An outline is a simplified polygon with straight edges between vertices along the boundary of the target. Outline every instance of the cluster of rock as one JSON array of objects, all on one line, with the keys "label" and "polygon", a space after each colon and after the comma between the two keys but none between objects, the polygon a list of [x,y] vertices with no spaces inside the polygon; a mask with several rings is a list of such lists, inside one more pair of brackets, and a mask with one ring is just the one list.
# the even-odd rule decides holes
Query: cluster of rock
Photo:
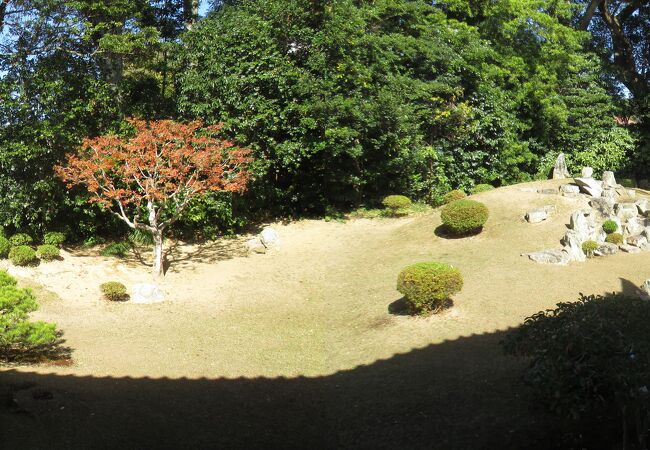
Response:
[{"label": "cluster of rock", "polygon": [[[592,179],[593,170],[587,167],[582,170],[582,176],[575,179],[575,184],[562,186],[560,192],[573,194],[577,189],[591,198],[589,204],[590,208],[573,212],[570,219],[569,228],[561,241],[563,248],[546,250],[526,254],[531,260],[541,263],[564,265],[571,261],[584,261],[587,257],[582,247],[584,242],[591,240],[597,243],[598,247],[594,252],[594,256],[610,255],[621,251],[632,253],[650,249],[650,219],[646,218],[650,209],[650,202],[646,199],[635,199],[635,191],[630,191],[616,184],[613,172],[605,172],[602,181]],[[607,235],[603,228],[603,223],[608,220],[613,220],[618,226],[618,230],[623,236],[623,243],[619,244],[606,242]],[[541,209],[529,212],[526,217],[529,222],[545,220]]]},{"label": "cluster of rock", "polygon": [[246,242],[249,252],[254,253],[262,254],[266,253],[268,249],[278,246],[280,241],[277,233],[274,229],[270,227],[265,227],[259,235],[253,238]]}]

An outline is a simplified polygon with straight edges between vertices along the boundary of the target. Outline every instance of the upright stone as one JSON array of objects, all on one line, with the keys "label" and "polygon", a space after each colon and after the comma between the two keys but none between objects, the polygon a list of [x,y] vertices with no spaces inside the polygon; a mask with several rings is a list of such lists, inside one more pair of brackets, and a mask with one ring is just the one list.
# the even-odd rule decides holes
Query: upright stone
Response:
[{"label": "upright stone", "polygon": [[612,171],[604,171],[602,180],[603,182],[603,187],[606,188],[612,188],[616,187],[616,182],[614,174]]},{"label": "upright stone", "polygon": [[571,177],[567,168],[565,156],[562,152],[557,157],[553,171],[553,179],[563,179]]},{"label": "upright stone", "polygon": [[595,198],[600,198],[603,192],[603,189],[600,183],[592,178],[588,177],[581,178],[575,178],[575,183],[579,186],[581,191]]},{"label": "upright stone", "polygon": [[583,212],[579,211],[575,211],[572,215],[570,219],[569,228],[577,233],[577,234],[583,241],[587,239],[591,234],[591,232],[588,221]]},{"label": "upright stone", "polygon": [[586,238],[575,230],[568,230],[565,236],[562,240],[562,244],[564,245],[564,250],[568,253],[571,260],[578,261],[585,261],[586,256],[582,249],[582,244]]},{"label": "upright stone", "polygon": [[583,167],[582,171],[581,172],[581,177],[584,178],[592,178],[593,176],[593,168],[589,167]]}]

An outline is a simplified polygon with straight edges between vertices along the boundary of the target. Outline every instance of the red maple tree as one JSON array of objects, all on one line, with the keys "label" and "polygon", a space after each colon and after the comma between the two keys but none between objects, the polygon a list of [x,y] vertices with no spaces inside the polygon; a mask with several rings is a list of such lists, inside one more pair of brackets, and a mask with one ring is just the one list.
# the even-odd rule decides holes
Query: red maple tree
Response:
[{"label": "red maple tree", "polygon": [[155,247],[153,268],[155,274],[162,276],[164,255],[163,242],[165,230],[178,219],[193,199],[210,191],[244,192],[249,178],[248,165],[251,161],[250,150],[238,147],[233,142],[217,137],[222,125],[215,125],[204,128],[200,120],[186,124],[168,120],[162,120],[149,122],[138,119],[128,119],[136,134],[126,138],[114,135],[108,135],[85,139],[78,153],[66,155],[66,164],[55,167],[55,173],[71,188],[78,185],[84,185],[91,195],[89,201],[98,203],[124,221],[129,227],[146,231],[152,234]]}]

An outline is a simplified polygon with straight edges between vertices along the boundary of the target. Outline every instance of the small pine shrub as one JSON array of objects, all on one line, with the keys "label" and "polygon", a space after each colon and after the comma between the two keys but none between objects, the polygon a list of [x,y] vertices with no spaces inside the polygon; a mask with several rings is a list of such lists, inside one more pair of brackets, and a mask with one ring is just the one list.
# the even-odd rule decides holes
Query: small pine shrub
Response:
[{"label": "small pine shrub", "polygon": [[52,261],[60,257],[60,251],[58,247],[54,245],[46,244],[38,246],[36,253],[39,258],[45,261]]},{"label": "small pine shrub", "polygon": [[486,184],[479,184],[474,186],[471,190],[471,194],[476,194],[493,190],[495,189],[492,185]]},{"label": "small pine shrub", "polygon": [[603,223],[602,227],[606,234],[610,234],[615,233],[618,229],[618,225],[615,221],[611,220],[608,220]]},{"label": "small pine shrub", "polygon": [[33,238],[27,234],[23,233],[19,233],[14,235],[10,238],[11,245],[15,247],[20,246],[27,246],[32,244],[33,242]]},{"label": "small pine shrub", "polygon": [[115,242],[107,245],[100,253],[102,256],[109,257],[115,257],[122,258],[126,256],[131,249],[131,246],[126,242]]},{"label": "small pine shrub", "polygon": [[105,298],[110,301],[124,301],[128,299],[127,290],[125,285],[119,282],[111,281],[113,282],[107,282],[100,285],[100,289]]},{"label": "small pine shrub", "polygon": [[17,280],[6,272],[7,271],[1,270],[0,271],[0,289],[4,288],[6,286],[16,286],[17,282]]},{"label": "small pine shrub", "polygon": [[20,289],[15,286],[16,280],[9,276],[5,274],[0,276],[4,284],[0,285],[0,325],[0,357],[5,360],[20,356],[24,356],[29,353],[45,349],[55,344],[57,340],[56,325],[42,322],[29,322],[28,314],[38,309],[38,305],[34,296],[29,289]]},{"label": "small pine shrub", "polygon": [[596,241],[590,240],[586,240],[582,245],[582,249],[585,254],[589,257],[593,256],[595,251],[598,249],[599,245]]},{"label": "small pine shrub", "polygon": [[66,239],[66,235],[61,232],[49,232],[44,235],[43,242],[44,244],[49,245],[60,247],[65,243]]},{"label": "small pine shrub", "polygon": [[450,296],[460,291],[463,285],[462,276],[458,270],[447,264],[433,262],[415,264],[407,267],[400,272],[397,282],[397,289],[404,297],[413,313],[419,314],[436,313],[448,306]]},{"label": "small pine shrub", "polygon": [[459,200],[446,205],[441,212],[441,218],[444,225],[450,232],[456,235],[462,235],[475,232],[480,231],[486,222],[489,216],[489,210],[485,205],[479,202],[471,200]]},{"label": "small pine shrub", "polygon": [[39,260],[35,250],[28,246],[24,245],[18,246],[12,248],[9,253],[9,258],[12,263],[17,266],[30,266],[37,265]]},{"label": "small pine shrub", "polygon": [[467,197],[466,193],[461,190],[453,190],[444,195],[443,200],[444,204],[448,204],[453,202],[459,200],[463,199]]},{"label": "small pine shrub", "polygon": [[612,233],[606,236],[606,242],[618,245],[620,245],[624,243],[624,238],[622,234],[618,233]]},{"label": "small pine shrub", "polygon": [[392,195],[384,198],[382,202],[383,205],[389,213],[391,215],[403,215],[407,213],[412,204],[411,200],[408,197],[400,195]]},{"label": "small pine shrub", "polygon": [[153,236],[151,233],[138,229],[136,229],[129,233],[128,238],[129,242],[139,245],[146,246],[154,246],[154,241]]},{"label": "small pine shrub", "polygon": [[7,258],[12,246],[10,241],[5,237],[4,236],[0,236],[0,258],[4,259]]}]

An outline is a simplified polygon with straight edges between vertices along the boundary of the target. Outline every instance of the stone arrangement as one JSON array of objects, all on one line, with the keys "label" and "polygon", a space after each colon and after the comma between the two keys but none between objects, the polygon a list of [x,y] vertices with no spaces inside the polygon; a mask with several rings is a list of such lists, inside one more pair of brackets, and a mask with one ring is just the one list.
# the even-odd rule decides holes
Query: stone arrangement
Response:
[{"label": "stone arrangement", "polygon": [[[567,232],[561,240],[562,248],[544,250],[526,254],[531,260],[539,263],[564,265],[572,261],[584,261],[587,257],[582,248],[583,243],[589,240],[595,241],[599,246],[592,255],[601,256],[613,254],[619,251],[631,253],[650,250],[650,219],[646,218],[650,210],[650,201],[646,199],[636,199],[636,191],[626,189],[616,183],[613,172],[604,172],[602,180],[594,180],[592,168],[584,167],[580,178],[575,178],[575,184],[562,185],[557,193],[570,197],[584,194],[590,198],[589,204],[590,208],[573,212],[571,216]],[[622,244],[617,244],[606,242],[607,235],[603,229],[603,223],[608,220],[616,222],[618,226],[617,232],[623,235],[624,240]],[[533,223],[540,223],[548,217],[549,207],[529,211],[526,215],[526,221]]]},{"label": "stone arrangement", "polygon": [[246,242],[249,252],[254,253],[262,254],[266,253],[268,249],[278,246],[280,242],[279,237],[277,233],[274,229],[270,227],[265,227],[262,231],[258,236]]}]

